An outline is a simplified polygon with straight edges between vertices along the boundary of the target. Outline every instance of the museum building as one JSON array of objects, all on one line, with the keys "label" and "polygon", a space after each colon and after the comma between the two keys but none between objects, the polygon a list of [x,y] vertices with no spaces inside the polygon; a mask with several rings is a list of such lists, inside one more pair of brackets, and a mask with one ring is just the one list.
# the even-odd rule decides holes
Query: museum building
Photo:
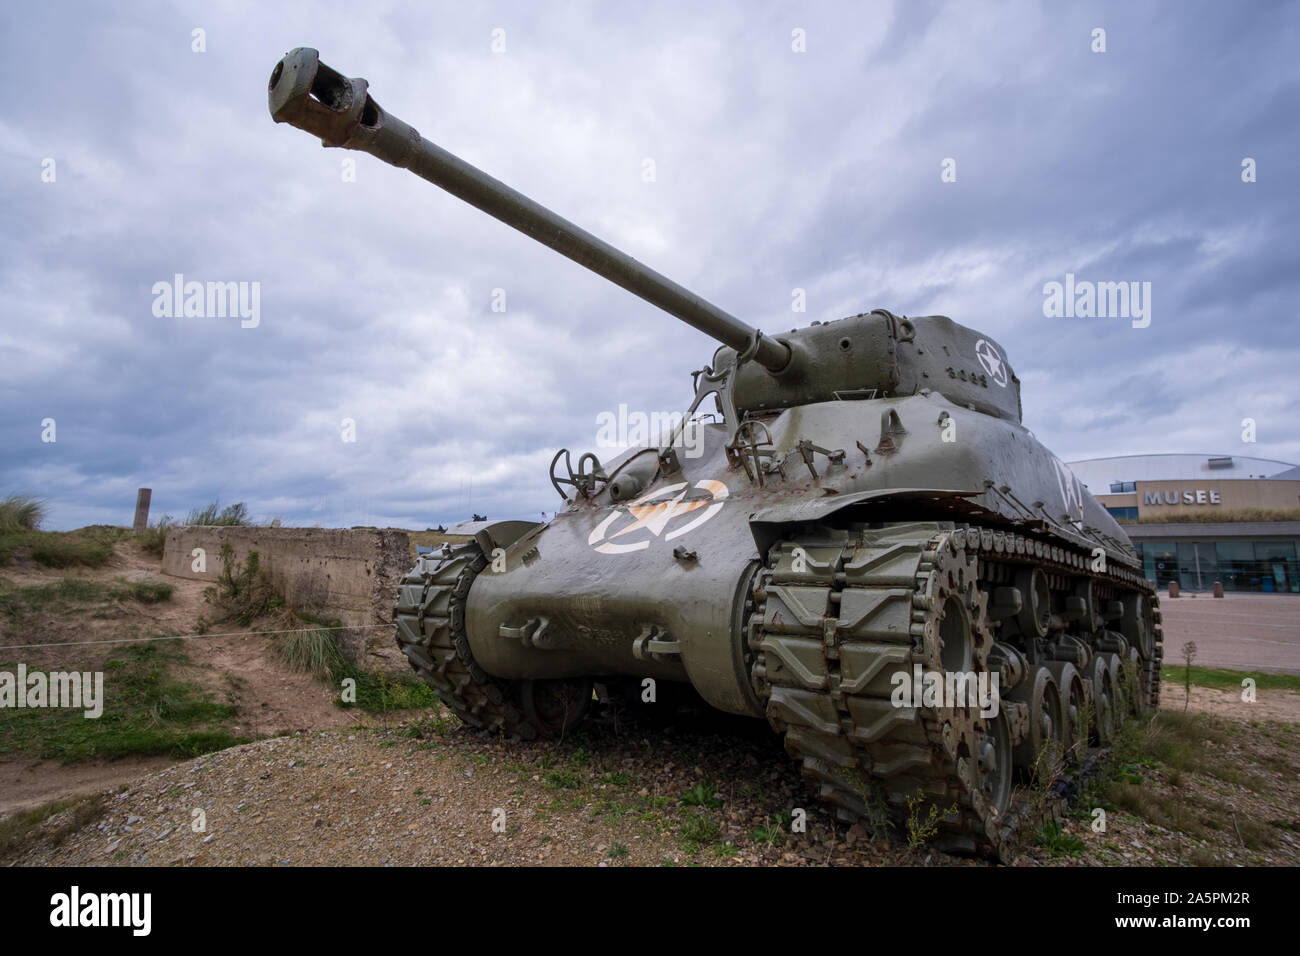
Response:
[{"label": "museum building", "polygon": [[[1163,589],[1173,580],[1184,590],[1210,590],[1218,580],[1227,591],[1300,593],[1300,569],[1297,565],[1297,550],[1300,546],[1300,520],[1285,520],[1300,513],[1300,466],[1281,461],[1230,455],[1186,454],[1152,454],[1071,461],[1068,466],[1105,508],[1120,521],[1142,556],[1146,576]],[[1283,520],[1251,520],[1268,517],[1275,513]],[[1214,513],[1223,513],[1225,520],[1214,521]],[[1195,512],[1196,521],[1181,517]]]}]

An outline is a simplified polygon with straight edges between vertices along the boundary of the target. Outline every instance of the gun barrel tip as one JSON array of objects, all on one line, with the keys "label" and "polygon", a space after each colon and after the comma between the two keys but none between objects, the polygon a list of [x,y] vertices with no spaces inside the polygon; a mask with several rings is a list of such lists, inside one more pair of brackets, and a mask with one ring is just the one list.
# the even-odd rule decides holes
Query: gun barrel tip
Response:
[{"label": "gun barrel tip", "polygon": [[312,72],[319,63],[319,54],[314,48],[298,47],[288,52],[278,61],[271,74],[268,86],[269,91],[273,91],[279,84],[285,73],[287,68],[290,73],[296,73],[304,68]]}]

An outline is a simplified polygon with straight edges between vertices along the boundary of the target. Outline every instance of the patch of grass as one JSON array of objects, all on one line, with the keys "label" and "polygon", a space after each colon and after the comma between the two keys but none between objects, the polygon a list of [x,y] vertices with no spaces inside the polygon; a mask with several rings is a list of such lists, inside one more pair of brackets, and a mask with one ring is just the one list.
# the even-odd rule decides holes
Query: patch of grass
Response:
[{"label": "patch of grass", "polygon": [[170,515],[165,515],[156,522],[146,528],[144,532],[137,536],[137,540],[145,552],[161,558],[164,550],[166,535],[172,526],[172,519]]},{"label": "patch of grass", "polygon": [[1141,785],[1145,780],[1138,767],[1132,764],[1126,764],[1116,769],[1116,779],[1134,785]]},{"label": "patch of grass", "polygon": [[592,821],[603,816],[608,823],[615,823],[623,816],[632,812],[632,807],[619,801],[605,799],[597,801],[592,807],[591,816]]},{"label": "patch of grass", "polygon": [[365,671],[346,659],[338,677],[339,681],[351,679],[355,681],[356,699],[354,703],[336,700],[336,706],[346,709],[354,707],[372,715],[442,706],[433,689],[412,674],[391,675],[381,671],[373,672]]},{"label": "patch of grass", "polygon": [[186,520],[186,525],[217,526],[247,526],[252,524],[245,503],[236,503],[221,509],[219,500],[215,500],[204,508],[191,510]]},{"label": "patch of grass", "polygon": [[[1249,678],[1254,679],[1257,689],[1300,690],[1300,675],[1265,673],[1253,673],[1227,669],[1191,666],[1191,684],[1213,689],[1242,691],[1242,680]],[[1166,664],[1162,670],[1162,680],[1180,684],[1185,683],[1188,668],[1180,665]]]},{"label": "patch of grass", "polygon": [[1205,839],[1209,830],[1223,829],[1217,820],[1210,821],[1203,819],[1196,814],[1193,807],[1181,796],[1181,791],[1166,795],[1144,787],[1118,781],[1110,790],[1116,807],[1159,826],[1185,834],[1199,840]]},{"label": "patch of grass", "polygon": [[89,603],[104,599],[106,589],[101,584],[71,577],[65,577],[46,584],[23,587],[15,587],[6,581],[0,581],[0,613],[12,619],[27,613],[66,609],[71,606]]},{"label": "patch of grass", "polygon": [[174,585],[157,579],[149,579],[138,581],[128,581],[120,579],[109,589],[108,597],[118,600],[134,600],[140,603],[149,604],[161,603],[171,599],[174,592]]},{"label": "patch of grass", "polygon": [[679,827],[679,832],[683,848],[690,852],[696,852],[701,848],[717,842],[721,831],[721,827],[718,821],[706,813],[697,810],[688,814],[683,818]]},{"label": "patch of grass", "polygon": [[610,786],[627,786],[630,782],[630,777],[627,773],[620,771],[607,774],[601,777],[600,782],[605,785]]},{"label": "patch of grass", "polygon": [[770,820],[757,827],[750,835],[750,839],[755,842],[778,848],[784,844],[786,836],[785,830],[779,823]]},{"label": "patch of grass", "polygon": [[1264,793],[1269,787],[1269,782],[1262,776],[1244,771],[1237,764],[1215,760],[1209,760],[1205,762],[1204,771],[1209,776],[1250,790],[1256,793]]},{"label": "patch of grass", "polygon": [[[189,662],[182,649],[154,643],[132,646],[104,665],[102,716],[87,719],[84,709],[60,708],[0,709],[0,754],[20,753],[68,762],[98,758],[116,758],[131,755],[166,755],[185,759],[246,742],[247,738],[233,736],[226,725],[238,708],[215,702],[205,690],[177,679],[171,671]],[[3,669],[12,671],[16,664],[3,665]]]},{"label": "patch of grass", "polygon": [[1166,767],[1186,772],[1205,772],[1207,742],[1221,744],[1226,736],[1213,720],[1201,715],[1193,715],[1175,711],[1159,711],[1142,730],[1142,748],[1150,757]]},{"label": "patch of grass", "polygon": [[0,499],[0,532],[20,532],[37,530],[46,516],[46,506],[43,501],[34,497],[14,494]]},{"label": "patch of grass", "polygon": [[680,797],[679,801],[682,805],[706,808],[719,808],[723,803],[718,797],[713,787],[702,783],[698,783]]},{"label": "patch of grass", "polygon": [[581,780],[577,772],[567,768],[557,768],[544,773],[543,782],[547,789],[575,789],[580,786]]},{"label": "patch of grass", "polygon": [[1209,867],[1222,865],[1222,863],[1213,851],[1207,848],[1197,846],[1190,851],[1187,861],[1189,865],[1199,867]]},{"label": "patch of grass", "polygon": [[[1300,520],[1300,508],[1280,509],[1247,508],[1220,510],[1216,508],[1195,509],[1172,511],[1166,514],[1138,518],[1137,524],[1245,522],[1284,521],[1293,521]],[[1130,519],[1119,523],[1134,523]]]},{"label": "patch of grass", "polygon": [[21,531],[0,533],[0,563],[11,563],[26,554],[34,563],[45,567],[64,568],[76,566],[97,567],[103,566],[113,554],[113,537],[83,530],[70,532]]},{"label": "patch of grass", "polygon": [[436,737],[442,738],[447,736],[460,726],[461,722],[455,714],[435,714],[422,717],[407,725],[403,732],[405,737],[424,740]]},{"label": "patch of grass", "polygon": [[103,817],[107,809],[104,794],[89,797],[58,800],[32,809],[19,811],[0,821],[0,860],[18,856],[40,845],[58,846],[69,836]]},{"label": "patch of grass", "polygon": [[71,532],[46,532],[38,528],[46,515],[45,502],[26,495],[10,495],[0,500],[0,565],[24,558],[44,567],[101,566],[112,556],[113,545],[128,534],[125,529],[102,525],[90,526]]},{"label": "patch of grass", "polygon": [[717,858],[731,858],[736,855],[737,849],[734,843],[728,840],[728,841],[719,842],[712,845],[711,851]]},{"label": "patch of grass", "polygon": [[1037,845],[1047,849],[1052,856],[1061,857],[1061,856],[1076,857],[1081,856],[1086,848],[1084,841],[1078,837],[1064,831],[1059,821],[1050,819],[1045,821],[1037,837]]},{"label": "patch of grass", "polygon": [[629,850],[627,846],[619,842],[615,841],[610,847],[606,855],[611,859],[618,859],[629,855]]},{"label": "patch of grass", "polygon": [[1242,841],[1248,849],[1255,850],[1275,847],[1279,841],[1279,837],[1270,826],[1248,819],[1238,819],[1237,824],[1237,829]]},{"label": "patch of grass", "polygon": [[319,680],[332,682],[337,675],[348,669],[348,664],[340,649],[334,632],[324,628],[306,628],[288,633],[274,635],[270,644],[275,654],[291,668],[310,673]]},{"label": "patch of grass", "polygon": [[132,600],[142,603],[156,603],[171,599],[174,585],[155,579],[132,582],[120,578],[111,585],[66,576],[46,584],[16,587],[0,578],[0,613],[14,620],[28,613],[45,612],[77,612],[82,605],[109,600]]},{"label": "patch of grass", "polygon": [[581,809],[586,806],[588,801],[584,795],[580,794],[570,794],[563,796],[558,796],[553,798],[547,809],[552,812],[567,811]]}]

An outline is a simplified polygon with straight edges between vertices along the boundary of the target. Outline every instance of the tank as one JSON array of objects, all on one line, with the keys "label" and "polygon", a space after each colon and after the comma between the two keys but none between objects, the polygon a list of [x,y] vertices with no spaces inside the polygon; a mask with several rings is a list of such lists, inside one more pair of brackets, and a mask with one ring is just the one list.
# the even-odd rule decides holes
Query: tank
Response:
[{"label": "tank", "polygon": [[693,377],[682,420],[659,443],[605,460],[560,449],[548,477],[564,503],[551,522],[473,521],[452,528],[472,541],[422,556],[401,583],[394,610],[397,643],[415,670],[468,726],[524,739],[570,732],[602,695],[652,699],[687,685],[715,709],[768,721],[815,790],[840,819],[899,824],[918,800],[937,808],[941,848],[998,857],[1012,844],[1021,818],[1010,802],[1014,783],[1108,744],[1125,715],[1156,707],[1163,642],[1157,597],[1125,532],[1061,461],[1023,427],[1019,381],[1000,343],[945,316],[902,317],[882,308],[773,335],[754,328],[430,142],[374,102],[365,80],[345,77],[300,47],[275,66],[269,85],[270,113],[333,146],[363,151],[421,177],[711,336],[720,346]]}]

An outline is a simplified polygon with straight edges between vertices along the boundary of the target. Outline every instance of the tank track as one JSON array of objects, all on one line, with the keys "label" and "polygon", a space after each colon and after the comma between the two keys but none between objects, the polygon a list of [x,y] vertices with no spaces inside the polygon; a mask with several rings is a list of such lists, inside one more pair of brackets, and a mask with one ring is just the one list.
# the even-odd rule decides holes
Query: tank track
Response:
[{"label": "tank track", "polygon": [[394,612],[397,644],[417,673],[464,723],[475,728],[532,740],[538,732],[516,703],[509,683],[487,675],[473,658],[465,631],[464,606],[473,578],[488,564],[478,545],[468,544],[421,556],[412,570],[402,579]]},{"label": "tank track", "polygon": [[[967,615],[973,646],[967,670],[988,671],[993,641],[987,619],[986,596],[979,587],[988,563],[1029,564],[1072,575],[1088,575],[1086,555],[1020,535],[933,523],[914,523],[857,531],[824,530],[824,536],[777,543],[756,578],[747,641],[755,657],[752,679],[772,727],[785,735],[786,750],[842,820],[862,820],[873,827],[902,820],[919,794],[943,813],[933,842],[941,849],[1000,858],[1013,842],[1023,822],[1012,813],[999,817],[983,768],[992,724],[968,708],[901,708],[893,705],[891,675],[919,663],[931,669],[944,667],[941,636],[946,614]],[[1156,652],[1143,670],[1150,707],[1158,697],[1161,646],[1158,609],[1153,611]],[[1150,586],[1128,567],[1116,566],[1092,578],[1150,593]],[[1028,718],[1028,709],[1002,698],[1002,712],[1015,742]]]}]

